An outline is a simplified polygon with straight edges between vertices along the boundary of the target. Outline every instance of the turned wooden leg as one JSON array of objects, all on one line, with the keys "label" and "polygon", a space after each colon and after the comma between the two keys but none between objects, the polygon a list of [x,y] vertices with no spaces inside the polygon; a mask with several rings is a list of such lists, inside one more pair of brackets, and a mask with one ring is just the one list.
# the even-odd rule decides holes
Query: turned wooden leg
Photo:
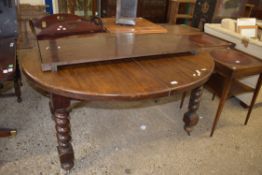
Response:
[{"label": "turned wooden leg", "polygon": [[70,99],[60,96],[51,94],[51,102],[53,107],[54,113],[54,118],[56,126],[55,125],[56,131],[58,133],[56,133],[58,144],[57,148],[60,160],[61,166],[64,170],[69,170],[73,168],[74,164],[74,154],[73,149],[71,143],[71,131],[70,126],[69,113],[67,109],[69,107],[70,103]]},{"label": "turned wooden leg", "polygon": [[185,131],[190,135],[190,133],[192,130],[193,126],[194,126],[198,123],[199,117],[197,113],[198,107],[199,109],[200,100],[202,93],[203,87],[199,87],[192,90],[189,103],[188,112],[185,113],[184,116],[183,120],[185,124],[184,127]]},{"label": "turned wooden leg", "polygon": [[245,123],[244,123],[246,126],[250,117],[250,115],[252,111],[253,107],[255,103],[261,87],[262,83],[262,73],[261,73],[257,82],[257,83],[252,99],[251,104],[250,104],[247,116],[245,120]]},{"label": "turned wooden leg", "polygon": [[210,137],[212,137],[214,133],[215,129],[219,119],[225,103],[227,98],[228,98],[228,95],[230,91],[233,80],[233,77],[230,77],[226,79],[223,89],[222,96],[221,96],[219,104],[215,118],[213,122],[212,129],[210,135]]}]

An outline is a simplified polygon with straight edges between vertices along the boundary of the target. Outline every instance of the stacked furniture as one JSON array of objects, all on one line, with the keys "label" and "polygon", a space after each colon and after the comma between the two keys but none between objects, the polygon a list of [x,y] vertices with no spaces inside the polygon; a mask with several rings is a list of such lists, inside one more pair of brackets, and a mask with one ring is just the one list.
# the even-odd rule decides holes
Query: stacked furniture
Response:
[{"label": "stacked furniture", "polygon": [[[7,97],[11,96],[16,95],[18,103],[19,102],[21,102],[21,94],[20,90],[21,80],[20,72],[17,58],[16,57],[16,41],[18,33],[17,30],[16,9],[16,5],[14,0],[5,0],[0,2],[0,38],[0,83],[1,87],[3,87],[7,81],[13,81],[14,85],[15,93],[13,94],[1,94],[0,98],[1,97]],[[10,129],[0,129],[0,137],[14,135],[17,131]]]},{"label": "stacked furniture", "polygon": [[32,44],[31,40],[33,39],[28,29],[29,29],[28,22],[30,20],[39,18],[45,16],[46,14],[45,10],[46,6],[42,5],[37,5],[23,4],[19,4],[18,7],[18,17],[19,29],[18,48],[21,49],[26,49],[34,47],[32,45]]}]

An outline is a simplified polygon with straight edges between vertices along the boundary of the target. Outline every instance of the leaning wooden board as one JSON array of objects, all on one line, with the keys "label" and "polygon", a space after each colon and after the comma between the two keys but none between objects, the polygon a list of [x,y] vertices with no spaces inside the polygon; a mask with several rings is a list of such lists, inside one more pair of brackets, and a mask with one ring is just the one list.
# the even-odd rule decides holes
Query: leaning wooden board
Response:
[{"label": "leaning wooden board", "polygon": [[116,18],[103,18],[102,20],[107,31],[111,33],[128,33],[143,34],[162,33],[166,33],[168,32],[166,28],[162,27],[161,25],[155,24],[150,21],[143,18],[137,18],[136,20],[136,24],[135,26],[121,25],[116,24],[115,19]]}]

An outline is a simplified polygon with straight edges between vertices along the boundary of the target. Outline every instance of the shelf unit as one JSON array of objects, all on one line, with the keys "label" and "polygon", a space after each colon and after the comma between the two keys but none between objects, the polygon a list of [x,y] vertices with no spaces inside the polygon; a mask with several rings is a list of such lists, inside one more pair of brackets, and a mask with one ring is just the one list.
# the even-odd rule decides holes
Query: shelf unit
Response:
[{"label": "shelf unit", "polygon": [[[176,24],[178,19],[183,19],[192,20],[195,6],[196,0],[170,0],[169,3],[168,20],[169,23],[172,24]],[[186,11],[185,7],[187,4],[189,9],[187,10]],[[181,12],[182,11],[184,12]]]}]

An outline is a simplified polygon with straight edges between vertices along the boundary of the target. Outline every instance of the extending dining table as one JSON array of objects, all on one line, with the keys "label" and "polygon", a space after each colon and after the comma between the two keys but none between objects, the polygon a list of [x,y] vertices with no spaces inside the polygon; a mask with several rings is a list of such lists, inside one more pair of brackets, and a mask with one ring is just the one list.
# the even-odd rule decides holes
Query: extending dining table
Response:
[{"label": "extending dining table", "polygon": [[[61,167],[66,170],[72,169],[74,165],[74,151],[71,143],[70,112],[67,110],[72,100],[89,101],[128,101],[159,98],[169,96],[191,90],[191,94],[188,109],[183,118],[185,131],[189,134],[194,126],[198,123],[199,117],[197,111],[199,107],[203,84],[208,80],[214,69],[214,61],[210,54],[202,49],[209,47],[222,46],[226,43],[213,37],[206,36],[192,28],[188,28],[183,26],[172,26],[166,25],[167,35],[192,35],[191,42],[196,43],[199,41],[197,52],[188,54],[188,53],[154,55],[142,57],[131,57],[127,59],[110,60],[87,63],[76,64],[59,67],[58,72],[46,71],[42,71],[41,55],[39,53],[39,49],[35,48],[28,52],[21,60],[22,69],[27,79],[37,87],[49,93],[50,95],[50,109],[55,122],[56,134],[58,143],[57,147],[60,159]],[[63,42],[60,39],[60,44],[67,41],[74,40],[78,43],[79,47],[90,41],[90,35],[81,35],[62,38]],[[75,57],[88,55],[91,51],[82,47],[81,53],[76,52],[67,45],[67,49],[63,51],[63,44],[58,53],[66,52]],[[102,52],[107,53],[105,46],[96,52]],[[91,35],[99,37],[104,34],[98,33]],[[136,37],[136,35],[127,34],[129,38]],[[181,43],[169,43],[175,46]],[[116,33],[111,35],[119,36]],[[145,34],[153,36],[154,34]],[[151,52],[150,48],[146,48]]]}]

